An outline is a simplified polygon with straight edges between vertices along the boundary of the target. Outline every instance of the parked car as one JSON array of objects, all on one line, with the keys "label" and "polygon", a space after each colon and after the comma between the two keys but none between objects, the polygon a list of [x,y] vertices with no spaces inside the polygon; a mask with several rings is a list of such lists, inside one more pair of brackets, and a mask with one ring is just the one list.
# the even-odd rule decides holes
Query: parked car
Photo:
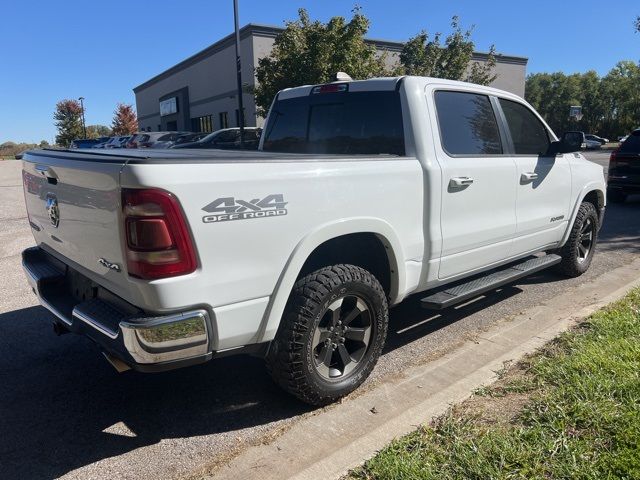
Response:
[{"label": "parked car", "polygon": [[91,148],[105,148],[105,145],[110,141],[111,137],[110,137],[102,136],[104,137],[99,137],[97,140],[99,141]]},{"label": "parked car", "polygon": [[58,332],[72,331],[90,337],[119,371],[132,368],[142,371],[157,371],[205,362],[219,354],[248,353],[265,357],[275,382],[307,403],[324,406],[352,392],[369,376],[383,350],[389,323],[389,306],[418,293],[425,308],[440,309],[462,303],[553,265],[570,278],[584,274],[592,261],[605,206],[605,181],[602,168],[578,154],[581,137],[567,133],[559,140],[529,104],[513,93],[462,82],[407,76],[291,88],[277,94],[267,119],[260,150],[128,151],[125,159],[100,152],[89,157],[85,151],[62,151],[53,158],[37,149],[26,154],[22,164],[26,207],[36,246],[23,251],[22,263],[32,289],[50,311]]},{"label": "parked car", "polygon": [[585,134],[585,137],[587,140],[596,141],[603,145],[607,143],[609,143],[609,139],[597,136],[598,135],[589,134]]},{"label": "parked car", "polygon": [[579,131],[566,132],[575,135],[579,135],[582,140],[581,143],[581,149],[591,150],[600,149],[602,145],[600,141],[588,139],[586,133]]},{"label": "parked car", "polygon": [[640,128],[631,133],[620,146],[620,147],[611,154],[608,171],[607,196],[610,201],[616,203],[623,203],[629,194],[640,193]]},{"label": "parked car", "polygon": [[132,137],[128,135],[126,136],[119,136],[111,137],[109,141],[105,143],[104,148],[110,149],[117,148],[124,148],[125,143]]},{"label": "parked car", "polygon": [[[168,142],[172,142],[181,135],[190,132],[170,132],[139,132],[133,135],[131,139],[126,143],[126,148],[166,148],[171,145]],[[160,142],[158,146],[155,145]]]},{"label": "parked car", "polygon": [[[171,148],[205,149],[203,148],[228,149],[240,149],[240,129],[236,127],[219,130],[208,135],[196,142],[177,144]],[[244,148],[248,150],[257,149],[259,144],[262,129],[258,127],[245,127],[244,132],[245,136],[244,141]]]},{"label": "parked car", "polygon": [[81,148],[84,149],[88,148],[92,148],[96,145],[102,141],[98,139],[78,139],[72,141],[69,148],[73,149],[77,149]]},{"label": "parked car", "polygon": [[160,149],[165,148],[169,148],[174,145],[177,139],[184,135],[191,133],[189,132],[170,132],[156,138],[150,146],[152,148]]},{"label": "parked car", "polygon": [[135,132],[137,133],[133,134],[125,144],[124,148],[138,148],[138,143],[139,141],[143,141],[148,138],[149,138],[146,132]]},{"label": "parked car", "polygon": [[209,132],[201,132],[197,133],[190,133],[179,136],[173,144],[176,145],[188,143],[195,142],[205,137],[211,133]]}]

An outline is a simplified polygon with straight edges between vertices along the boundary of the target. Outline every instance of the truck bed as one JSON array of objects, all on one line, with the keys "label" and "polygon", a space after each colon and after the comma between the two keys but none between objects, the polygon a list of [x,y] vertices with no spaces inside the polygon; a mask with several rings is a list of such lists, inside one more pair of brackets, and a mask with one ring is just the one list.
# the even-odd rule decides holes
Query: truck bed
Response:
[{"label": "truck bed", "polygon": [[98,149],[94,150],[88,149],[43,149],[30,151],[25,154],[31,157],[46,157],[73,160],[136,164],[171,163],[235,163],[272,162],[317,161],[352,161],[365,160],[369,161],[373,158],[388,159],[396,156],[386,154],[380,155],[348,155],[308,154],[273,152],[253,150],[192,149]]}]

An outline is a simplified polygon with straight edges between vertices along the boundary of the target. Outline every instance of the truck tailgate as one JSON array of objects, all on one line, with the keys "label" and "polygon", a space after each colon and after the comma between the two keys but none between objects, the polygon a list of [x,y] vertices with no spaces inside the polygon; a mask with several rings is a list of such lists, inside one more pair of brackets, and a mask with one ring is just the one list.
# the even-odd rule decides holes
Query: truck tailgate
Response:
[{"label": "truck tailgate", "polygon": [[[121,241],[120,198],[119,173],[127,158],[108,155],[103,161],[99,158],[84,157],[81,153],[66,152],[43,154],[31,152],[25,155],[23,162],[23,176],[25,200],[31,228],[37,244],[52,253],[64,257],[94,273],[106,283],[115,283],[120,285],[126,281],[123,274],[118,275],[113,269],[124,269],[126,265]],[[104,262],[117,265],[110,269]]]}]

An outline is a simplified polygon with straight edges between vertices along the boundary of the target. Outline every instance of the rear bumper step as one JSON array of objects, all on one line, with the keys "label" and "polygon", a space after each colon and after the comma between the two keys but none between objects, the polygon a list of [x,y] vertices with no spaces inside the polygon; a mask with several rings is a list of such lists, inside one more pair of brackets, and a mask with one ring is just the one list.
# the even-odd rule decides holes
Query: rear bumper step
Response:
[{"label": "rear bumper step", "polygon": [[142,371],[160,371],[205,361],[211,358],[210,343],[210,319],[206,310],[198,309],[158,316],[150,316],[132,306],[128,309],[99,296],[81,301],[75,299],[65,284],[68,268],[38,247],[23,251],[23,266],[29,282],[42,305],[52,312],[63,329],[88,336],[99,345],[119,371],[125,370],[124,364],[134,369]]},{"label": "rear bumper step", "polygon": [[434,293],[422,299],[421,303],[424,308],[440,310],[468,300],[480,295],[488,291],[496,289],[542,270],[549,267],[560,263],[561,259],[560,255],[549,254],[544,256],[531,258],[516,264],[512,264],[504,268],[497,270],[463,283],[448,287],[447,289]]}]

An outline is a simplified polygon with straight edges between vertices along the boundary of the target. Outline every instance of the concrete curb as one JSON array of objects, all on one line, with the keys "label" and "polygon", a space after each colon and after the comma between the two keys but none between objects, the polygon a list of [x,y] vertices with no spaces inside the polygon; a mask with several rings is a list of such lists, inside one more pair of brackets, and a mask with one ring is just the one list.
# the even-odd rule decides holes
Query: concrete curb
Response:
[{"label": "concrete curb", "polygon": [[467,342],[454,351],[427,364],[408,369],[403,377],[390,380],[363,395],[304,419],[270,444],[251,447],[230,461],[228,465],[203,478],[215,480],[242,478],[246,480],[269,479],[324,480],[341,477],[350,469],[360,465],[395,438],[411,432],[418,426],[445,412],[451,405],[469,397],[474,390],[495,380],[496,374],[508,361],[515,361],[540,347],[571,326],[602,307],[622,297],[632,288],[640,285],[640,259],[602,275],[592,282],[583,284],[566,294],[550,299],[547,304],[535,307],[520,314],[510,321],[500,322],[475,340]]}]

